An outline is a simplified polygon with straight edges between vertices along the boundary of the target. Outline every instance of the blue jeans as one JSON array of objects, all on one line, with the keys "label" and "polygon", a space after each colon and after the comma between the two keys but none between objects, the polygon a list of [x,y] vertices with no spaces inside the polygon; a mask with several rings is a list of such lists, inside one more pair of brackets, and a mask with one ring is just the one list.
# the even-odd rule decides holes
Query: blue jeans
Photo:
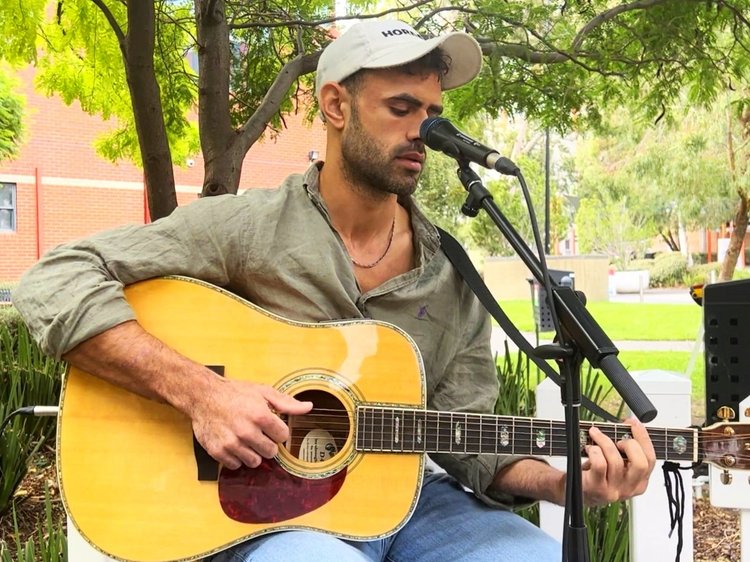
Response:
[{"label": "blue jeans", "polygon": [[463,490],[453,478],[443,473],[426,475],[417,508],[409,521],[399,532],[384,539],[363,542],[342,540],[323,533],[307,531],[290,531],[270,534],[244,543],[215,556],[212,562],[301,562],[305,561],[326,562],[455,562],[460,561],[557,562],[561,561],[561,545],[537,527],[511,512],[488,507]]}]

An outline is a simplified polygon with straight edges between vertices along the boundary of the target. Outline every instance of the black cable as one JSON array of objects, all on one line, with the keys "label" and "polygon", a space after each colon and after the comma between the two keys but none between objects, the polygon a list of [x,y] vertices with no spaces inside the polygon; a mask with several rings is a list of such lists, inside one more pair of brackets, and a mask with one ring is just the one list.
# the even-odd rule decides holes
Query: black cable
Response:
[{"label": "black cable", "polygon": [[520,184],[523,196],[527,207],[534,240],[537,252],[543,279],[543,283],[546,293],[551,317],[558,339],[559,345],[564,346],[565,342],[563,336],[553,298],[551,279],[546,261],[544,248],[539,230],[536,216],[528,187],[520,170],[517,170],[515,176]]},{"label": "black cable", "polygon": [[0,436],[2,435],[5,428],[12,420],[15,416],[20,415],[33,415],[33,407],[28,406],[26,407],[21,407],[7,415],[0,425]]},{"label": "black cable", "polygon": [[57,415],[59,408],[56,406],[27,406],[19,408],[7,415],[0,425],[0,436],[2,436],[3,432],[8,424],[11,422],[14,417],[18,415],[35,416],[53,416]]},{"label": "black cable", "polygon": [[[520,185],[526,204],[530,221],[551,318],[557,338],[557,344],[564,349],[568,348],[565,334],[561,327],[552,290],[552,284],[536,216],[528,187],[521,172],[518,168],[514,174]],[[576,545],[583,550],[576,559],[585,562],[590,560],[582,503],[579,510],[571,508],[574,499],[583,501],[582,489],[572,490],[573,481],[566,480],[566,496],[564,520],[568,532],[563,532],[563,561],[568,562],[572,539],[576,538]],[[581,398],[578,375],[573,372],[569,361],[559,361],[561,375],[565,384],[562,390],[565,399],[566,421],[579,413],[575,409],[579,407]],[[573,449],[578,439],[576,435],[566,435],[569,452],[567,463],[567,475],[580,472],[580,458],[575,455]],[[568,536],[575,534],[575,537]]]}]

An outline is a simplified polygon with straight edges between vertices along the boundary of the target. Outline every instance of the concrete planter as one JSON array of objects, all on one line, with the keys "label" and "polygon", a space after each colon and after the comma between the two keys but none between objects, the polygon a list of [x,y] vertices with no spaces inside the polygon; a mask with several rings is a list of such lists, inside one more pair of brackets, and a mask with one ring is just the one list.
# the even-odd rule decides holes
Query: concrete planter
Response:
[{"label": "concrete planter", "polygon": [[633,271],[619,271],[614,273],[614,288],[616,293],[620,294],[635,293],[639,293],[649,287],[650,274],[648,270],[635,270]]}]

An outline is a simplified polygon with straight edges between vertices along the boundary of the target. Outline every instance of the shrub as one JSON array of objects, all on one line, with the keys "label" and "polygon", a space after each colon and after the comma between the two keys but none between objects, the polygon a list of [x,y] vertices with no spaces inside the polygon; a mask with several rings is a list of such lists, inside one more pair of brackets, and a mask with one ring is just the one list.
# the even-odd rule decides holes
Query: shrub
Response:
[{"label": "shrub", "polygon": [[654,267],[655,261],[654,259],[636,259],[629,262],[627,270],[634,271],[646,270],[649,271]]},{"label": "shrub", "polygon": [[[683,278],[683,284],[687,286],[698,284],[707,284],[711,282],[711,273],[714,273],[713,277],[714,281],[718,279],[720,268],[721,270],[721,262],[713,262],[708,264],[693,266],[687,270]],[[750,271],[744,269],[736,268],[733,275],[733,280],[746,279],[750,278]]]},{"label": "shrub", "polygon": [[12,306],[0,304],[0,325],[3,325],[14,331],[16,330],[18,325],[22,323],[20,316],[16,309]]},{"label": "shrub", "polygon": [[[43,354],[31,337],[27,329],[16,316],[14,321],[0,323],[0,420],[5,420],[7,416],[19,408],[26,406],[45,405],[55,405],[58,401],[63,363],[50,358]],[[0,517],[11,508],[14,492],[25,475],[29,459],[44,443],[51,436],[54,429],[53,419],[46,418],[15,416],[0,436]]]},{"label": "shrub", "polygon": [[690,286],[698,284],[707,284],[711,282],[712,272],[714,273],[714,279],[717,279],[721,265],[718,261],[713,263],[698,265],[692,267],[687,270],[683,278],[683,285]]},{"label": "shrub", "polygon": [[6,545],[0,542],[0,562],[64,562],[68,561],[67,550],[67,540],[64,521],[57,521],[53,513],[49,490],[45,488],[45,511],[43,520],[37,523],[36,534],[22,541],[19,537],[18,524],[14,510],[15,544]]},{"label": "shrub", "polygon": [[[584,509],[584,518],[588,533],[589,551],[598,562],[627,562],[629,558],[629,510],[627,502],[616,502],[602,507],[588,507]],[[533,416],[535,408],[535,394],[531,384],[538,384],[540,376],[536,368],[522,352],[518,351],[514,360],[506,342],[504,355],[497,364],[497,373],[500,384],[500,393],[495,412],[502,415]],[[601,406],[603,402],[611,403],[610,395],[613,391],[599,371],[592,369],[590,365],[586,364],[581,380],[582,393]],[[539,525],[539,516],[538,503],[530,507],[518,510],[518,514],[535,524]],[[596,419],[587,409],[581,409],[581,420],[594,420]],[[614,414],[620,418],[625,406],[621,402],[619,408]]]},{"label": "shrub", "polygon": [[650,272],[650,287],[669,287],[676,286],[682,283],[687,271],[687,261],[680,253],[676,252],[662,254],[655,258],[653,267]]},{"label": "shrub", "polygon": [[703,265],[708,263],[707,259],[708,259],[707,253],[703,252],[698,252],[700,253],[691,253],[692,260],[694,265]]}]

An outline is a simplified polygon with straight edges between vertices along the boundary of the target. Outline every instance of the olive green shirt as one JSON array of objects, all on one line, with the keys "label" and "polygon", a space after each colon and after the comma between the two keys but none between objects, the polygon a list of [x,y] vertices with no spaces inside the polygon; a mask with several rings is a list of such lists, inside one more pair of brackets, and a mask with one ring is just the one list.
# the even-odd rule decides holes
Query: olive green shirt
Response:
[{"label": "olive green shirt", "polygon": [[[491,324],[487,313],[442,253],[437,231],[407,197],[402,203],[410,212],[414,235],[416,267],[365,293],[360,292],[348,253],[331,220],[318,188],[319,169],[312,165],[304,175],[292,175],[276,190],[252,190],[241,196],[229,195],[200,199],[151,224],[125,226],[55,248],[25,274],[12,299],[45,353],[59,357],[86,339],[135,317],[123,295],[123,286],[156,276],[184,274],[228,289],[263,308],[292,320],[311,322],[371,318],[398,325],[416,341],[424,362],[429,409],[492,413],[499,390],[490,343]],[[521,457],[455,454],[432,454],[433,459],[489,505],[512,505],[521,499],[498,493],[485,493],[498,470]]]}]

